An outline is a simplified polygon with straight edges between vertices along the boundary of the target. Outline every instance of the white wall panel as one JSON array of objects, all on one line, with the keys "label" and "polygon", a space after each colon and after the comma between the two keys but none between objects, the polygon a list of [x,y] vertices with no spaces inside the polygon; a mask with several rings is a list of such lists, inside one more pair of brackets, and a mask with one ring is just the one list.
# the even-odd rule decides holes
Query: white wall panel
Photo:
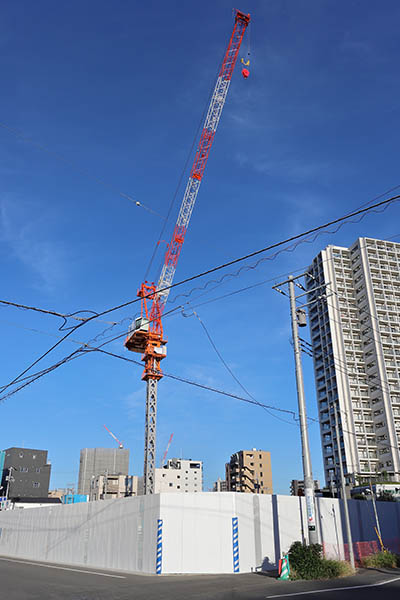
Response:
[{"label": "white wall panel", "polygon": [[[240,573],[258,569],[274,569],[283,552],[287,551],[293,541],[302,540],[308,534],[304,498],[219,492],[215,493],[173,493],[105,501],[0,512],[0,555],[34,560],[135,572],[154,573],[156,564],[157,520],[161,518],[163,522],[163,573],[233,573],[232,517],[238,517]],[[346,537],[342,502],[336,499],[318,498],[316,514],[319,538],[332,558],[343,558]],[[371,501],[349,501],[353,542],[376,540],[373,507]],[[377,505],[383,539],[385,543],[400,542],[400,503],[379,503]]]}]

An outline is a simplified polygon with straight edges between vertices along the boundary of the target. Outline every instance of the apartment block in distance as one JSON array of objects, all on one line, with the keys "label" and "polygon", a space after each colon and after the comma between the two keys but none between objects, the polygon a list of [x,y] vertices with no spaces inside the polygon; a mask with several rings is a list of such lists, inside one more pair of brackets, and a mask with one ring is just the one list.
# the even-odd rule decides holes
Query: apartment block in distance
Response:
[{"label": "apartment block in distance", "polygon": [[83,494],[90,495],[93,484],[93,480],[100,475],[128,475],[129,467],[129,450],[117,448],[83,448],[80,453],[80,463],[78,485],[78,493]]},{"label": "apartment block in distance", "polygon": [[[399,451],[400,431],[400,243],[363,237],[358,239],[350,248],[329,246],[313,260],[307,280],[310,325],[325,477],[327,486],[335,479],[338,461],[338,443],[335,433],[333,407],[335,402],[339,412],[340,447],[346,479],[353,483],[360,477],[373,477],[385,471],[391,480],[398,480],[400,469]],[[326,298],[320,297],[324,288],[319,286],[326,286]]]},{"label": "apartment block in distance", "polygon": [[[1,483],[3,487],[2,494],[8,489],[8,498],[12,499],[17,498],[47,498],[49,489],[51,466],[47,461],[48,451],[42,450],[25,448],[11,447],[3,451],[3,467]],[[11,477],[10,481],[6,480],[9,475]]]},{"label": "apartment block in distance", "polygon": [[[304,496],[304,491],[305,489],[304,484],[304,480],[292,480],[290,486],[290,494],[293,496]],[[317,491],[320,489],[319,481],[318,480],[314,480],[314,490]]]},{"label": "apartment block in distance", "polygon": [[229,463],[226,463],[226,473],[227,491],[232,491],[250,493],[273,494],[271,463],[270,452],[254,449],[250,450],[242,450],[232,455]]},{"label": "apartment block in distance", "polygon": [[162,468],[156,468],[155,473],[155,493],[176,492],[193,492],[191,493],[201,492],[203,488],[203,465],[202,461],[193,460],[189,459],[171,458],[167,462]]}]

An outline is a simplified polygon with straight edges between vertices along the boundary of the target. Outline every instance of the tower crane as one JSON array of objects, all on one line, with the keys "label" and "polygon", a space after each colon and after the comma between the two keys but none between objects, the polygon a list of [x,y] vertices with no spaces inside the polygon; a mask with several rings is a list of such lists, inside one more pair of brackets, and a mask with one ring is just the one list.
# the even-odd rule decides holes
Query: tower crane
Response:
[{"label": "tower crane", "polygon": [[113,439],[118,443],[119,449],[123,449],[123,445],[113,433],[108,429],[106,425],[103,425],[104,427]]},{"label": "tower crane", "polygon": [[156,429],[157,407],[157,390],[158,382],[163,376],[160,364],[166,355],[166,340],[163,333],[162,316],[166,304],[193,209],[203,176],[232,77],[245,31],[250,21],[250,16],[235,9],[235,22],[221,66],[197,148],[177,220],[172,236],[165,253],[163,266],[157,283],[144,281],[137,293],[141,300],[141,316],[134,320],[125,341],[125,347],[131,351],[141,353],[145,368],[141,379],[147,383],[146,400],[144,470],[144,494],[154,494],[155,473]]},{"label": "tower crane", "polygon": [[172,441],[174,434],[175,433],[171,433],[166,449],[161,460],[161,461],[160,467],[163,467],[166,458]]}]

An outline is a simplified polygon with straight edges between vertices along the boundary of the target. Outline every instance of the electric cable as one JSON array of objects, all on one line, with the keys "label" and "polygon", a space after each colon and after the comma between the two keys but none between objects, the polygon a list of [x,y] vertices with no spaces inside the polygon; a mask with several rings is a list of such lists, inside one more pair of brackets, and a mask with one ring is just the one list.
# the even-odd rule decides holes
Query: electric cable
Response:
[{"label": "electric cable", "polygon": [[245,387],[237,377],[229,366],[226,362],[218,349],[209,332],[205,324],[196,311],[192,309],[193,315],[186,315],[183,309],[181,315],[186,318],[189,318],[194,315],[198,320],[204,331],[210,343],[218,357],[226,369],[232,377],[249,398],[250,398],[260,406],[266,410],[271,416],[286,423],[291,425],[295,425],[295,423],[283,419],[272,413],[254,398],[254,397]]},{"label": "electric cable", "polygon": [[[355,211],[344,216],[285,239],[250,253],[201,272],[165,287],[157,291],[162,292],[185,284],[210,274],[271,250],[285,245],[296,240],[296,243],[290,246],[276,252],[270,256],[261,258],[253,265],[242,267],[236,272],[236,277],[244,270],[256,269],[260,263],[266,260],[274,260],[281,252],[288,251],[293,252],[300,243],[312,243],[321,233],[335,233],[342,227],[345,222],[351,222],[351,218],[359,215],[361,221],[368,212],[383,212],[390,204],[399,201],[400,195],[385,200],[366,208]],[[18,379],[49,354],[77,329],[97,318],[138,302],[140,298],[137,298],[107,309],[88,317],[84,322],[79,323],[73,328],[69,330],[66,334],[11,381],[6,387],[9,387],[18,381]],[[339,225],[334,231],[323,231],[332,225]],[[316,234],[312,240],[305,237],[311,234]],[[143,298],[148,298],[153,294],[149,293]],[[379,208],[383,210],[374,210]]]},{"label": "electric cable", "polygon": [[[59,330],[60,331],[66,330],[65,326],[69,318],[77,321],[84,322],[88,319],[87,318],[75,316],[80,313],[91,313],[95,315],[99,314],[94,311],[84,309],[70,313],[64,314],[59,312],[32,306],[22,304],[4,300],[0,300],[0,304],[7,306],[15,307],[21,309],[28,310],[41,313],[50,315],[62,318],[64,321]],[[116,322],[101,321],[110,325],[116,325]]]}]

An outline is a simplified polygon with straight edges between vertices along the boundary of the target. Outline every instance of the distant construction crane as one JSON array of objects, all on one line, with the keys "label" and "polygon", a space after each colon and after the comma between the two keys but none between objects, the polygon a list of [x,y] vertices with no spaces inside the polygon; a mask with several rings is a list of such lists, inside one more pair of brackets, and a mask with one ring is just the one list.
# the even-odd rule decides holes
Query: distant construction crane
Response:
[{"label": "distant construction crane", "polygon": [[[172,238],[167,247],[161,272],[158,283],[145,281],[138,290],[138,296],[142,298],[141,315],[133,322],[125,342],[125,347],[131,351],[141,353],[145,367],[142,377],[147,383],[145,429],[144,478],[144,494],[154,494],[156,439],[157,398],[157,383],[163,376],[160,363],[166,356],[166,340],[163,333],[162,316],[173,280],[179,257],[195,202],[203,176],[227,94],[245,31],[250,21],[250,16],[235,9],[235,21],[232,33],[223,59],[200,138]],[[247,70],[241,74],[246,78],[249,74]]]},{"label": "distant construction crane", "polygon": [[163,467],[166,458],[172,441],[174,434],[175,433],[171,433],[166,449],[161,460],[161,462],[160,466]]},{"label": "distant construction crane", "polygon": [[124,447],[122,443],[107,427],[106,425],[103,425],[104,427],[113,439],[118,443],[119,449],[123,449]]}]

